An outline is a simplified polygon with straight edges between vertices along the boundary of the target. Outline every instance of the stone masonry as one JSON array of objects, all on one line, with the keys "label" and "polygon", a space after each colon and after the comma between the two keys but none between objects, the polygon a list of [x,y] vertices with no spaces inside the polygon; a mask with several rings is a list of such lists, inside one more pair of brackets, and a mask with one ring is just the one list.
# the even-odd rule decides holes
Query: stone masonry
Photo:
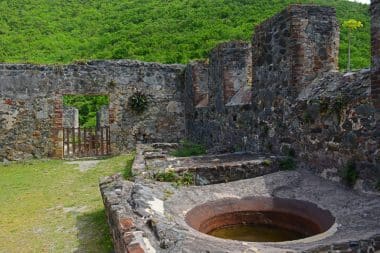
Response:
[{"label": "stone masonry", "polygon": [[[246,103],[240,104],[217,103],[216,109],[211,98],[208,107],[195,108],[192,112],[186,111],[186,130],[189,138],[205,145],[213,152],[249,151],[287,155],[290,151],[295,154],[309,167],[319,172],[322,176],[338,181],[340,173],[351,160],[355,162],[361,178],[370,179],[372,187],[376,182],[380,174],[379,162],[380,144],[376,130],[376,87],[376,71],[363,70],[356,73],[343,75],[337,71],[339,40],[339,29],[333,8],[310,5],[293,5],[256,27],[252,42],[252,88],[244,93]],[[224,86],[209,88],[209,94],[223,94]],[[185,92],[189,97],[191,88],[186,88]],[[186,82],[185,87],[192,86],[191,82]],[[372,31],[379,31],[375,24]],[[210,66],[209,75],[214,70]],[[193,71],[192,76],[198,76]],[[231,57],[232,61],[238,60]],[[240,61],[245,57],[239,57]]]},{"label": "stone masonry", "polygon": [[[117,153],[133,148],[136,142],[169,141],[175,142],[184,137],[184,106],[182,100],[182,73],[185,66],[179,65],[166,65],[133,61],[94,61],[81,64],[54,66],[19,64],[0,64],[0,137],[2,141],[0,145],[0,159],[14,160],[35,157],[51,156],[62,157],[63,151],[62,147],[63,108],[62,96],[66,94],[97,95],[108,95],[110,100],[109,111],[109,121],[111,129],[111,143],[113,152]],[[128,105],[128,99],[134,92],[141,90],[149,97],[149,105],[147,110],[140,114],[135,113]]]},{"label": "stone masonry", "polygon": [[[241,153],[185,158],[173,158],[162,147],[176,148],[176,144],[161,144],[138,145],[136,158],[132,169],[135,176],[135,182],[123,180],[119,174],[101,180],[100,186],[116,252],[308,252],[312,253],[367,252],[376,252],[380,251],[379,204],[378,193],[354,191],[333,181],[341,181],[343,170],[353,163],[359,177],[354,188],[371,192],[380,181],[379,91],[380,83],[380,0],[372,1],[372,70],[364,69],[354,73],[341,74],[337,70],[339,32],[334,9],[326,7],[293,5],[257,27],[251,44],[237,42],[223,43],[211,52],[209,60],[190,63],[186,68],[184,79],[185,126],[187,138],[205,145],[210,152],[220,153],[238,151],[246,151]],[[309,201],[331,212],[336,222],[324,233],[296,241],[277,243],[261,243],[224,240],[199,233],[186,224],[186,216],[191,209],[200,204],[223,199],[243,199],[250,196],[268,196]],[[295,156],[297,160],[297,171],[283,171],[272,173],[271,168],[263,167],[268,161],[256,164],[253,173],[260,171],[262,176],[244,180],[242,175],[234,177],[241,167],[245,173],[249,169],[243,157],[249,155],[251,150],[255,155]],[[159,171],[192,172],[195,184],[204,186],[179,187],[172,183],[154,181],[153,174]],[[207,167],[201,181],[197,182],[197,171]],[[231,156],[238,160],[239,166],[235,166],[235,161],[231,164]],[[221,183],[220,176],[227,181],[240,181]],[[325,180],[314,173],[331,180]]]},{"label": "stone masonry", "polygon": [[[314,169],[324,176],[339,181],[339,172],[351,161],[355,161],[361,178],[371,180],[370,185],[375,185],[379,172],[380,137],[379,132],[379,17],[379,1],[372,1],[372,35],[373,69],[343,75],[337,71],[339,31],[334,8],[309,5],[293,5],[256,27],[251,44],[239,41],[223,43],[211,51],[209,60],[190,63],[187,67],[182,65],[167,65],[134,61],[95,61],[62,66],[44,66],[21,64],[0,64],[0,137],[3,141],[0,146],[0,159],[13,160],[44,156],[62,157],[63,94],[108,94],[110,102],[108,116],[111,132],[112,150],[116,153],[134,148],[137,142],[175,142],[184,138],[204,144],[210,152],[249,151],[285,155],[291,151],[308,166]],[[135,113],[128,107],[128,98],[136,91],[144,91],[149,97],[148,110],[140,115]]]},{"label": "stone masonry", "polygon": [[[284,171],[273,173],[259,177],[226,183],[201,186],[180,187],[175,188],[171,183],[138,180],[134,182],[123,180],[122,176],[118,174],[102,179],[100,185],[103,199],[115,247],[115,252],[119,253],[145,252],[170,253],[175,252],[188,253],[214,253],[227,252],[236,253],[240,252],[255,253],[259,252],[270,253],[320,253],[369,252],[374,253],[380,251],[380,229],[378,225],[380,221],[379,197],[368,194],[359,194],[340,185],[323,179],[315,175],[308,170],[300,169],[296,171]],[[299,240],[276,243],[245,242],[234,240],[225,240],[204,234],[192,229],[186,221],[186,217],[189,211],[196,206],[209,202],[218,200],[245,199],[254,196],[288,198],[309,201],[321,208],[329,210],[335,219],[335,223],[327,232]]]},{"label": "stone masonry", "polygon": [[277,94],[288,99],[295,98],[299,92],[309,84],[321,73],[329,71],[337,70],[338,62],[339,38],[339,28],[336,18],[334,9],[329,7],[311,6],[291,5],[287,9],[256,27],[252,41],[253,59],[253,65],[254,95],[253,100],[260,111],[276,105],[273,99]]},{"label": "stone masonry", "polygon": [[375,109],[376,109],[377,130],[376,134],[380,137],[380,0],[371,0],[371,34],[372,44],[371,42],[372,48],[372,76],[371,93]]}]

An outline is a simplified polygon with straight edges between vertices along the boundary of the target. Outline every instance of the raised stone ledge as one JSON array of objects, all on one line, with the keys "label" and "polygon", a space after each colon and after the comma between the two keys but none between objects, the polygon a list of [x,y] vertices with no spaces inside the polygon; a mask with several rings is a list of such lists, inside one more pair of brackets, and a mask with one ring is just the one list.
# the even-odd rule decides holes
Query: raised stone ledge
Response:
[{"label": "raised stone ledge", "polygon": [[150,252],[151,247],[148,240],[144,237],[144,233],[136,228],[135,222],[138,219],[129,207],[128,200],[132,191],[133,183],[123,180],[121,173],[115,175],[103,178],[100,181],[100,188],[106,213],[107,220],[114,245],[114,249],[116,253],[122,252],[133,253],[139,253]]},{"label": "raised stone ledge", "polygon": [[278,171],[279,169],[279,161],[284,157],[279,157],[267,155],[258,155],[247,152],[233,153],[229,153],[218,155],[209,155],[189,157],[174,157],[169,154],[179,145],[170,143],[156,143],[154,144],[138,144],[134,163],[132,167],[132,172],[135,177],[139,179],[154,179],[156,174],[166,172],[172,171],[178,174],[189,173],[193,175],[193,181],[195,185],[205,185],[222,183],[260,176]]}]

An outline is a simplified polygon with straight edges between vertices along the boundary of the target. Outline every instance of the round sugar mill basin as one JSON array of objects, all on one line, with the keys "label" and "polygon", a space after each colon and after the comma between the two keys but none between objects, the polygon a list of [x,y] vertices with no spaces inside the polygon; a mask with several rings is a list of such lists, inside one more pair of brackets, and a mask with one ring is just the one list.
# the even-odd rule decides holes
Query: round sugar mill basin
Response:
[{"label": "round sugar mill basin", "polygon": [[335,219],[329,211],[320,208],[315,204],[310,202],[292,199],[263,197],[247,197],[242,199],[223,199],[215,201],[211,201],[193,208],[187,213],[185,218],[188,225],[197,230],[206,234],[225,239],[256,242],[277,242],[299,240],[325,232],[334,224]]}]

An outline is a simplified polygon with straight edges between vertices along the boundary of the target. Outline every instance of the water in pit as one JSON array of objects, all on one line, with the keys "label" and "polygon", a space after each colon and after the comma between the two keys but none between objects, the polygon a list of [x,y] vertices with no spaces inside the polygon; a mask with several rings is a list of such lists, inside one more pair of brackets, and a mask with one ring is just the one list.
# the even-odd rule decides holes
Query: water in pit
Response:
[{"label": "water in pit", "polygon": [[220,238],[243,241],[258,242],[277,242],[294,240],[301,239],[308,236],[301,233],[279,227],[261,224],[254,225],[250,224],[236,224],[238,225],[229,226],[215,229],[207,234]]}]

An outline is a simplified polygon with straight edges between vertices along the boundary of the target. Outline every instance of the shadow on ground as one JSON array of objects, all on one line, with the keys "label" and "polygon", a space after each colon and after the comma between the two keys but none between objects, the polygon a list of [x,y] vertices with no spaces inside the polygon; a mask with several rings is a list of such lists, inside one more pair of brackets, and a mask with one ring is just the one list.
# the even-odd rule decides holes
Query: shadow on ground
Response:
[{"label": "shadow on ground", "polygon": [[75,253],[93,252],[100,253],[110,253],[114,252],[108,226],[106,220],[105,212],[103,208],[93,212],[81,214],[77,216],[77,220],[76,225],[78,231],[77,238],[78,236],[79,245]]}]

